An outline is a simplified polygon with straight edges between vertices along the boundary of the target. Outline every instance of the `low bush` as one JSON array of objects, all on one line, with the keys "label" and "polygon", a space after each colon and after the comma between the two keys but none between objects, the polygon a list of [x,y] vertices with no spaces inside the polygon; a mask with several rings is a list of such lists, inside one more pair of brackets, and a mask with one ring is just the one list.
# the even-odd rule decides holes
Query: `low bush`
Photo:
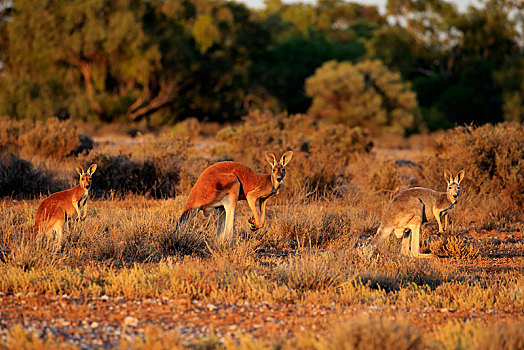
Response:
[{"label": "low bush", "polygon": [[345,324],[342,324],[335,328],[332,336],[324,339],[322,349],[352,349],[356,350],[377,349],[425,349],[427,346],[424,341],[422,332],[412,324],[406,321],[398,320],[391,321],[380,318],[365,317],[363,318],[356,318]]},{"label": "low bush", "polygon": [[313,253],[306,253],[292,257],[286,262],[279,265],[275,268],[275,278],[279,283],[283,283],[292,289],[300,291],[315,290],[323,290],[336,287],[348,279],[348,269],[341,268],[345,265],[340,257],[335,256],[333,253],[317,254]]},{"label": "low bush", "polygon": [[64,189],[65,185],[53,179],[52,175],[45,171],[35,167],[28,161],[12,153],[6,152],[0,153],[0,198],[7,197],[19,199],[24,198],[32,198],[42,194],[46,194],[58,191],[60,189]]},{"label": "low bush", "polygon": [[77,127],[72,120],[61,121],[57,118],[50,118],[45,121],[39,121],[33,122],[25,121],[16,121],[6,118],[0,118],[0,151],[7,151],[19,153],[26,158],[30,158],[36,156],[43,158],[51,158],[60,161],[69,156],[75,155],[84,151],[90,151],[93,147],[93,141],[88,135],[80,134]]},{"label": "low bush", "polygon": [[149,195],[155,198],[165,198],[173,196],[180,192],[188,192],[200,173],[209,162],[204,159],[196,157],[192,144],[188,139],[172,138],[167,135],[162,135],[155,138],[151,136],[141,138],[133,145],[104,148],[78,157],[81,163],[90,164],[94,163],[98,164],[97,172],[93,178],[93,194],[98,197],[106,197],[114,195],[120,196],[131,194]]},{"label": "low bush", "polygon": [[438,240],[429,244],[431,251],[432,252],[438,255],[442,255],[447,256],[452,258],[461,259],[467,260],[476,258],[479,254],[479,250],[472,245],[467,243],[463,239],[458,236],[452,236],[448,235],[438,239]]},{"label": "low bush", "polygon": [[493,350],[498,349],[511,350],[515,350],[524,348],[524,336],[522,330],[523,325],[522,322],[499,322],[489,327],[478,321],[468,321],[462,322],[453,320],[441,327],[440,331],[436,333],[435,339],[437,348],[447,350],[468,348],[479,350]]},{"label": "low bush", "polygon": [[[524,201],[524,125],[515,123],[502,123],[495,125],[487,124],[480,127],[466,126],[450,130],[437,140],[437,147],[436,154],[428,157],[422,174],[424,182],[436,189],[444,189],[444,170],[449,169],[455,176],[461,169],[465,170],[465,179],[463,183],[463,192],[474,195],[478,203],[485,202],[486,199],[495,199],[497,203],[497,210],[503,210],[507,216],[517,219],[521,218]],[[483,213],[490,209],[483,208]]]}]

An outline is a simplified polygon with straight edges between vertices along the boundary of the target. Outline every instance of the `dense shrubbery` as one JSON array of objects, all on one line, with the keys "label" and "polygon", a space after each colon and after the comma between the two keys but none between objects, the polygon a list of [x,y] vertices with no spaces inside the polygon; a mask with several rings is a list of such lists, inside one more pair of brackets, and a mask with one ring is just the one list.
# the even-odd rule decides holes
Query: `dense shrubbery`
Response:
[{"label": "dense shrubbery", "polygon": [[158,198],[173,197],[176,193],[189,191],[190,186],[195,182],[201,170],[205,169],[206,161],[194,156],[193,146],[189,140],[182,138],[172,138],[167,135],[157,137],[142,137],[136,140],[136,144],[128,146],[110,147],[92,152],[88,156],[79,156],[79,161],[83,164],[98,163],[97,171],[93,179],[93,193],[97,196],[107,197],[113,195],[121,196],[128,194],[145,194]]},{"label": "dense shrubbery", "polygon": [[466,192],[475,196],[478,201],[493,200],[507,209],[506,214],[520,215],[524,204],[524,125],[515,123],[503,123],[496,125],[489,124],[479,127],[458,127],[449,131],[442,137],[437,140],[437,147],[436,154],[428,157],[423,173],[427,183],[438,188],[443,188],[443,171],[449,168],[455,175],[459,170],[464,169],[466,173],[463,187]]},{"label": "dense shrubbery", "polygon": [[216,154],[225,158],[230,158],[253,167],[262,172],[267,172],[267,166],[264,154],[265,151],[276,153],[278,158],[285,150],[293,150],[294,154],[289,167],[287,186],[292,185],[294,191],[301,191],[304,186],[313,189],[324,189],[334,187],[337,179],[353,154],[357,152],[368,152],[373,145],[366,132],[359,128],[352,128],[338,124],[326,124],[309,115],[274,115],[270,113],[252,112],[244,120],[242,124],[224,129],[217,134],[217,138],[220,143],[215,150]]},{"label": "dense shrubbery", "polygon": [[80,134],[77,127],[72,120],[61,121],[56,118],[50,118],[45,121],[32,122],[27,120],[21,121],[17,121],[6,118],[0,118],[0,151],[8,151],[21,154],[23,157],[28,158],[35,156],[46,158],[51,158],[60,161],[69,156],[77,154],[85,150],[89,150],[93,148],[93,142],[91,138],[84,134]]},{"label": "dense shrubbery", "polygon": [[0,198],[6,197],[17,198],[29,198],[37,196],[40,194],[47,194],[50,192],[55,192],[60,189],[63,185],[54,180],[50,174],[38,168],[36,168],[28,161],[20,158],[14,154],[6,152],[0,152]]}]

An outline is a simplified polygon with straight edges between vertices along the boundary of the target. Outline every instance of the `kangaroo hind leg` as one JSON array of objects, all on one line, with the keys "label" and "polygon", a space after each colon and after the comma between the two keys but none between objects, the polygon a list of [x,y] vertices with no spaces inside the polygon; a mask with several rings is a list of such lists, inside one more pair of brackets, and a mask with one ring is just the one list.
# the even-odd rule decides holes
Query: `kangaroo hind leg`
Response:
[{"label": "kangaroo hind leg", "polygon": [[[411,234],[411,254],[413,257],[422,258],[433,258],[436,256],[432,254],[424,254],[420,253],[420,233],[422,221],[420,217],[420,222],[416,220],[412,222],[410,226]],[[418,218],[413,218],[416,219]]]}]

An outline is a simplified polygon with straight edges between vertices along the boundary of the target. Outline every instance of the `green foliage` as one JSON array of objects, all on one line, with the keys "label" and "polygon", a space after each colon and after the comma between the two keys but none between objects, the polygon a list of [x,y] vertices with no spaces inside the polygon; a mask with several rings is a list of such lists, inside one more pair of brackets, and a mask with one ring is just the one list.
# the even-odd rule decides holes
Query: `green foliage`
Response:
[{"label": "green foliage", "polygon": [[393,27],[385,26],[376,31],[374,37],[367,42],[367,55],[371,58],[381,59],[389,66],[402,72],[404,78],[413,81],[413,87],[417,94],[424,121],[430,130],[450,128],[453,124],[499,122],[503,120],[519,120],[522,107],[521,88],[519,77],[523,72],[518,63],[524,55],[522,48],[523,33],[516,29],[524,23],[522,16],[515,15],[522,6],[513,0],[495,0],[487,1],[484,8],[469,7],[467,12],[459,13],[453,5],[441,0],[420,1],[388,0],[388,13],[397,21]]},{"label": "green foliage", "polygon": [[193,36],[201,52],[204,53],[216,42],[220,39],[220,33],[217,28],[214,24],[212,19],[209,15],[205,14],[199,17],[195,22],[193,28]]},{"label": "green foliage", "polygon": [[503,107],[505,120],[523,123],[524,121],[524,56],[520,54],[520,57],[515,57],[506,61],[500,71],[496,72],[495,77],[497,84],[501,87],[503,95]]},{"label": "green foliage", "polygon": [[[0,114],[19,119],[43,120],[51,116],[107,121],[147,119],[148,125],[170,123],[193,117],[199,120],[233,121],[246,114],[251,107],[270,108],[276,112],[304,113],[311,106],[311,100],[305,93],[304,81],[324,63],[331,60],[344,61],[381,60],[389,70],[400,72],[404,80],[413,83],[424,122],[430,130],[449,128],[455,124],[474,122],[480,124],[505,120],[523,121],[523,30],[522,4],[515,0],[488,0],[483,8],[470,7],[465,13],[458,12],[454,5],[444,0],[389,0],[387,18],[379,14],[376,7],[338,0],[321,1],[316,4],[284,3],[278,0],[266,2],[265,9],[253,10],[241,4],[225,0],[168,1],[95,0],[47,1],[15,0],[0,8]],[[377,126],[385,125],[385,132],[401,133],[413,127],[411,107],[404,107],[408,112],[393,116],[392,106],[377,114],[378,102],[362,91],[355,91],[362,95],[360,101],[370,103],[370,114],[382,120]],[[373,74],[366,71],[375,85]]]},{"label": "green foliage", "polygon": [[[129,96],[137,98],[148,85],[159,58],[157,48],[147,45],[140,21],[145,6],[132,6],[130,1],[105,2],[100,0],[63,2],[52,1],[41,4],[30,1],[21,0],[13,3],[13,18],[7,24],[7,49],[10,53],[5,63],[6,73],[1,80],[8,88],[0,93],[0,111],[12,116],[39,119],[61,113],[87,118],[96,115],[105,120],[113,119],[110,106]],[[27,38],[33,38],[27,46]]]},{"label": "green foliage", "polygon": [[364,54],[364,46],[356,39],[345,43],[340,43],[329,39],[319,31],[312,31],[306,35],[302,34],[292,35],[270,47],[256,59],[252,68],[253,78],[270,93],[284,103],[290,113],[305,113],[311,100],[305,95],[304,82],[307,77],[312,75],[323,62],[333,59],[355,61]]},{"label": "green foliage", "polygon": [[415,126],[415,115],[417,107],[416,97],[407,84],[402,81],[400,74],[391,71],[377,59],[373,61],[363,61],[355,65],[346,62],[329,61],[316,71],[315,75],[306,80],[306,93],[314,99],[309,112],[351,126],[365,127],[375,134],[385,132],[397,134],[404,134]]}]

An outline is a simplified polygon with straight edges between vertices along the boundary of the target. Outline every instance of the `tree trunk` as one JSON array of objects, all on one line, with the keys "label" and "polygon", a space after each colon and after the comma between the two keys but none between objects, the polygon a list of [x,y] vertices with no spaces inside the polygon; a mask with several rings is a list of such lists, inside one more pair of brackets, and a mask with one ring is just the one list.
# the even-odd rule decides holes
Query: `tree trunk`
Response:
[{"label": "tree trunk", "polygon": [[161,84],[161,89],[157,96],[152,99],[146,106],[139,107],[142,103],[144,99],[142,97],[137,100],[130,108],[127,115],[129,120],[136,121],[158,110],[174,100],[178,95],[179,87],[178,82],[171,82],[169,83]]}]

